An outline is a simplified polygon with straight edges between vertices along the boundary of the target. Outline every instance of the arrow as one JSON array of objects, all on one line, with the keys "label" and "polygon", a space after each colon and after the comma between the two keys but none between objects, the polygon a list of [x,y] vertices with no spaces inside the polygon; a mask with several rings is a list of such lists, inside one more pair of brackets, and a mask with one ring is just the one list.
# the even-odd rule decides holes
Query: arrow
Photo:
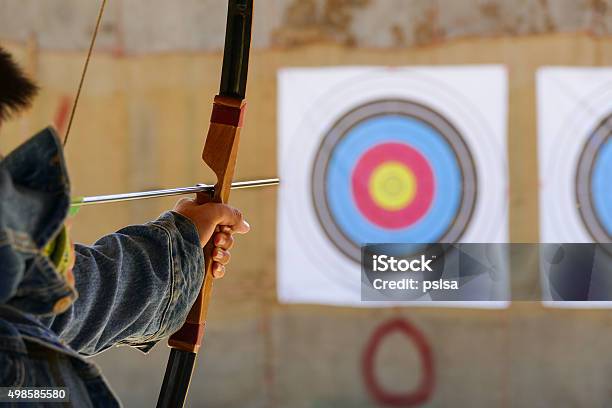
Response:
[{"label": "arrow", "polygon": [[[194,186],[169,189],[147,191],[109,195],[94,196],[74,199],[71,204],[74,207],[80,207],[100,204],[122,202],[174,196],[187,195],[197,193],[206,193],[210,194],[214,193],[215,185],[199,184]],[[246,189],[278,185],[281,181],[277,178],[273,179],[268,179],[251,181],[237,182],[231,184],[231,189],[234,190]]]}]

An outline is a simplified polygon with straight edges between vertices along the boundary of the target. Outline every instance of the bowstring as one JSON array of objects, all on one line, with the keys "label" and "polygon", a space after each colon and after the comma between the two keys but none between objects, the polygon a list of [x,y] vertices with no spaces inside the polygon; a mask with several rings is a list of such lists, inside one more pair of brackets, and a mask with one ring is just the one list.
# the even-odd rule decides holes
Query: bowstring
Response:
[{"label": "bowstring", "polygon": [[75,98],[72,108],[66,132],[64,137],[63,146],[66,147],[73,122],[80,97],[84,82],[87,72],[92,53],[94,48],[97,36],[107,1],[108,0],[102,0],[93,34],[90,43],[87,55],[82,72]]}]

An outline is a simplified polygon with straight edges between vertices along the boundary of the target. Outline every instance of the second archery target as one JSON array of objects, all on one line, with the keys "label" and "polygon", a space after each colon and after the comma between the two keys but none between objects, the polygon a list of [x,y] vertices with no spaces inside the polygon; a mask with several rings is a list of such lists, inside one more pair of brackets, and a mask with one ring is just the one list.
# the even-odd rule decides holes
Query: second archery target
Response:
[{"label": "second archery target", "polygon": [[425,244],[471,242],[495,243],[508,241],[507,210],[507,175],[506,146],[507,82],[505,68],[494,66],[430,67],[407,68],[350,67],[282,70],[279,75],[279,164],[282,183],[279,194],[278,267],[278,295],[282,302],[369,306],[360,301],[360,265],[361,249],[364,244],[391,243],[413,244],[415,252]]},{"label": "second archery target", "polygon": [[586,228],[595,241],[601,243],[612,243],[612,188],[610,184],[610,175],[612,175],[612,112],[593,129],[585,143],[578,162],[576,180],[576,198],[580,214]]},{"label": "second archery target", "polygon": [[592,68],[543,68],[538,74],[539,142],[541,230],[541,241],[548,243],[612,243],[612,188],[610,182],[612,165],[612,70]]},{"label": "second archery target", "polygon": [[[591,308],[612,307],[612,205],[612,185],[609,180],[612,173],[612,70],[607,68],[555,68],[542,68],[538,74],[540,197],[540,220],[541,242],[548,243],[541,252],[541,271],[545,304],[556,307]],[[546,250],[556,256],[551,257]]]}]

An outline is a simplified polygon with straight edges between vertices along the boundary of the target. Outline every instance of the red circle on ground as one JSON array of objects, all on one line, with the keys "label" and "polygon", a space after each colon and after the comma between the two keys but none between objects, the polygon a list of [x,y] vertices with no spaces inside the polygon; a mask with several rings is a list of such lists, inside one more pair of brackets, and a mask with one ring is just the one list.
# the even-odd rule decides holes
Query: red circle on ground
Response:
[{"label": "red circle on ground", "polygon": [[[401,229],[411,226],[421,219],[429,210],[433,201],[435,186],[434,175],[430,165],[422,154],[408,145],[399,143],[386,143],[374,147],[366,152],[361,158],[355,167],[352,174],[352,187],[353,197],[360,212],[371,222],[383,228],[390,229]],[[373,172],[381,165],[390,162],[397,162],[403,164],[412,171],[416,179],[416,190],[414,199],[403,209],[396,211],[391,211],[380,207],[374,200],[369,189],[369,182]]]},{"label": "red circle on ground", "polygon": [[[401,407],[408,407],[420,405],[428,401],[432,394],[434,389],[434,367],[431,349],[424,335],[415,327],[407,321],[403,319],[394,319],[382,325],[376,329],[369,340],[364,352],[362,365],[364,378],[366,387],[374,399],[379,403],[386,406]],[[397,331],[401,333],[413,341],[419,352],[423,374],[419,385],[415,391],[404,393],[393,393],[386,390],[380,385],[375,375],[375,361],[376,355],[381,343],[385,337]]]}]

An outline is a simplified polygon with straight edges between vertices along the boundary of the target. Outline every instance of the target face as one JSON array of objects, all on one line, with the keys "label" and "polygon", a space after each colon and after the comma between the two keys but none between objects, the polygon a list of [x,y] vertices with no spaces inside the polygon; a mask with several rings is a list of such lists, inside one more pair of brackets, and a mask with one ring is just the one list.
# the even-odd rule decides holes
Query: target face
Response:
[{"label": "target face", "polygon": [[[279,72],[278,125],[279,176],[284,181],[279,188],[278,207],[277,291],[280,303],[317,304],[358,307],[390,307],[406,304],[391,298],[381,302],[363,302],[362,251],[365,244],[404,244],[393,249],[393,256],[408,259],[421,256],[439,245],[475,242],[508,243],[507,108],[507,71],[501,66],[342,67],[284,69]],[[463,302],[441,303],[434,295],[418,293],[410,305],[464,307]],[[496,303],[479,304],[475,307],[505,307]],[[501,284],[507,285],[507,272],[503,269]]]},{"label": "target face", "polygon": [[576,179],[576,195],[580,214],[587,229],[595,241],[601,243],[612,243],[612,190],[609,177],[612,173],[612,115],[605,117],[588,138],[579,160]]},{"label": "target face", "polygon": [[471,220],[477,198],[477,178],[473,158],[461,134],[451,122],[429,107],[407,100],[381,100],[365,104],[346,114],[334,124],[323,139],[313,165],[312,182],[312,198],[320,224],[331,241],[348,257],[359,263],[362,245],[369,243],[454,243],[460,240]]},{"label": "target face", "polygon": [[609,244],[612,240],[612,186],[610,182],[612,167],[612,68],[576,68],[548,67],[539,69],[538,77],[540,192],[540,202],[541,242],[554,245],[546,245],[540,251],[541,279],[544,305],[561,308],[611,308],[609,279],[612,251]]}]

